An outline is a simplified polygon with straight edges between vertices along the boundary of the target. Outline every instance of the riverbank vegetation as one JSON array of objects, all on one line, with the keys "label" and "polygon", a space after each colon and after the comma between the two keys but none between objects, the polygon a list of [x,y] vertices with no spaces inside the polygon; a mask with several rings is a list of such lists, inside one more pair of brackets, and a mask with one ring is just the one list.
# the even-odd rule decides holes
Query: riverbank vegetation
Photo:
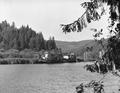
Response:
[{"label": "riverbank vegetation", "polygon": [[64,56],[61,49],[56,48],[56,49],[49,50],[45,50],[37,51],[29,49],[25,49],[20,51],[15,49],[3,50],[5,49],[0,49],[0,64],[41,64],[45,63],[49,64],[56,63],[69,63],[76,62],[76,56],[74,54],[70,54],[68,59],[64,59],[63,56]]}]

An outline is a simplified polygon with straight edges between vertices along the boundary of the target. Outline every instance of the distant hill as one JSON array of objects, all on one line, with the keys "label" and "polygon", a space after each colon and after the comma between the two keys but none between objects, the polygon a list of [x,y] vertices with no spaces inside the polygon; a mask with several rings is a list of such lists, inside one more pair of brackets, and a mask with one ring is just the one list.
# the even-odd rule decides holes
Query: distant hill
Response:
[{"label": "distant hill", "polygon": [[[87,47],[91,48],[93,49],[89,51],[91,51],[91,55],[93,58],[97,58],[99,54],[99,52],[102,48],[103,47],[94,40],[82,40],[84,41],[72,42],[60,41],[56,41],[56,43],[57,47],[62,49],[63,53],[75,52],[73,53],[77,54],[77,56],[83,57],[83,53],[85,52]],[[106,43],[106,40],[105,41]]]},{"label": "distant hill", "polygon": [[72,50],[77,49],[84,46],[85,45],[95,40],[84,40],[82,41],[74,42],[60,41],[56,41],[56,43],[57,47],[62,49],[63,52],[70,52]]}]

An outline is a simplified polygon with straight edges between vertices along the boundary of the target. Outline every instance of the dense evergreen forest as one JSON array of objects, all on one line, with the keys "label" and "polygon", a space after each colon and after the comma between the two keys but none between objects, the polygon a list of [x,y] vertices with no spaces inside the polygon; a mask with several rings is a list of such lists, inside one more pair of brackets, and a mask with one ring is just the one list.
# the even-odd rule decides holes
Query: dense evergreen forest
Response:
[{"label": "dense evergreen forest", "polygon": [[16,27],[14,22],[11,23],[13,24],[9,24],[6,20],[4,22],[3,20],[0,24],[0,48],[9,49],[13,48],[12,49],[22,50],[27,49],[31,49],[39,51],[44,49],[45,50],[49,50],[56,49],[57,47],[55,42],[54,37],[50,37],[49,40],[45,40],[43,36],[42,32],[36,33],[36,31],[35,31],[27,25],[28,26],[23,26],[23,25],[19,28]]}]

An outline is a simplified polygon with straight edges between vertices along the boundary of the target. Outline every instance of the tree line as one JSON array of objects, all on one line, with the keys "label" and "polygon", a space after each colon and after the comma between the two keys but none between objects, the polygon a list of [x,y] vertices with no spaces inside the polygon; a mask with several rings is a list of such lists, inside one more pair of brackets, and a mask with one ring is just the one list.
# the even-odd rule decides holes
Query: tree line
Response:
[{"label": "tree line", "polygon": [[16,27],[14,22],[13,21],[11,25],[5,20],[6,21],[2,21],[0,24],[0,48],[9,49],[14,48],[12,49],[22,50],[27,49],[31,49],[39,51],[45,49],[43,50],[47,50],[56,49],[57,48],[54,37],[50,37],[49,40],[45,40],[43,36],[42,32],[38,33],[29,27],[29,25],[25,26],[23,26],[23,25],[19,28]]}]

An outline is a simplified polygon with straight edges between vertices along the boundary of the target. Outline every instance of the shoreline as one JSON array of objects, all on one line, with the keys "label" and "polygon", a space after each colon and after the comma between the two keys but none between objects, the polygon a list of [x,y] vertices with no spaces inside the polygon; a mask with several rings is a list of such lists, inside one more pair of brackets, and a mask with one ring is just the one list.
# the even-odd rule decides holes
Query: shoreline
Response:
[{"label": "shoreline", "polygon": [[85,62],[87,61],[84,61],[80,62],[57,62],[59,63],[55,62],[45,62],[33,63],[0,63],[0,65],[17,65],[21,64],[21,65],[34,64],[32,65],[37,64],[52,64],[50,65],[55,64],[62,64],[69,63],[70,64],[79,63],[92,64],[93,62],[94,61],[89,62],[91,61]]}]

